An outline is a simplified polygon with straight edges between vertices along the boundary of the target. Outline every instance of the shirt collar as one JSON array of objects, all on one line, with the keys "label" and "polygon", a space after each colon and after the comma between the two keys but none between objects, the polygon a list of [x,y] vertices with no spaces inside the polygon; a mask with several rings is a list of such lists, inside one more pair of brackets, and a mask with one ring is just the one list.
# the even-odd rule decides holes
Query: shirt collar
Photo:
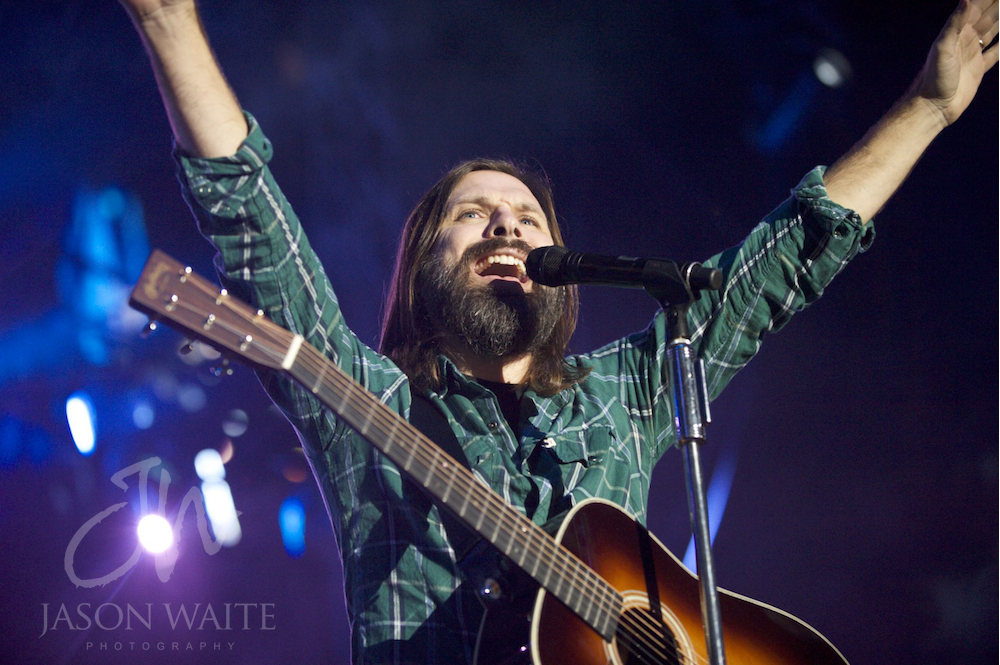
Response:
[{"label": "shirt collar", "polygon": [[[477,392],[488,390],[472,378],[463,374],[446,355],[438,354],[438,363],[440,374],[443,378],[442,386],[438,393],[441,398],[445,398],[450,392],[462,393]],[[534,402],[539,405],[546,400],[552,400],[557,411],[571,401],[574,388],[570,388],[547,398],[540,397],[536,392],[530,389],[525,390],[524,395],[528,397]]]}]

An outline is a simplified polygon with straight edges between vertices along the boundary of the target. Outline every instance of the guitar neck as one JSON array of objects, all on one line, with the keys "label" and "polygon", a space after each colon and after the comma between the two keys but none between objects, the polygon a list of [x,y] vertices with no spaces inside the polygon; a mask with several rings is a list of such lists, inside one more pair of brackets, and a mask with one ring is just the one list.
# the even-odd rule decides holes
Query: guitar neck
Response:
[{"label": "guitar neck", "polygon": [[261,310],[255,310],[229,295],[157,249],[151,255],[130,297],[131,305],[258,368],[285,372],[323,403],[477,534],[484,538],[610,642],[624,601],[616,590],[577,557],[560,546],[539,527],[511,507],[412,425],[372,395],[307,342],[267,319]]}]

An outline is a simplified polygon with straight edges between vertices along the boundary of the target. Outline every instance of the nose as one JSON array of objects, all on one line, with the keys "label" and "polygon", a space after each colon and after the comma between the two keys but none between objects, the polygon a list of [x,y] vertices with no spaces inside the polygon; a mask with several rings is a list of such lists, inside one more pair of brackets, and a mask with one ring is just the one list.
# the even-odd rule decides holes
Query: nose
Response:
[{"label": "nose", "polygon": [[490,222],[486,230],[486,236],[512,236],[520,238],[522,233],[518,220],[509,207],[503,205],[496,209],[491,217]]}]

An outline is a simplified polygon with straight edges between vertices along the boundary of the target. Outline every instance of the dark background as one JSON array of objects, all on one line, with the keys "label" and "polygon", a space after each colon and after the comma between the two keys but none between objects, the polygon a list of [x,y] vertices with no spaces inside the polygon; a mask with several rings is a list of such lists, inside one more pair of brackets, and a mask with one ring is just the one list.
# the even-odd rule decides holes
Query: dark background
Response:
[{"label": "dark background", "polygon": [[[270,407],[251,372],[242,368],[222,383],[175,355],[182,338],[166,331],[143,341],[114,314],[89,314],[79,275],[97,273],[116,312],[132,273],[89,265],[69,229],[85,195],[116,186],[142,208],[148,241],[210,275],[212,250],[198,237],[174,180],[167,123],[140,43],[116,2],[6,2],[0,10],[0,459],[4,577],[0,608],[4,662],[348,662],[349,636],[335,539],[290,427]],[[279,3],[203,2],[205,24],[232,86],[275,144],[274,172],[300,215],[340,297],[346,319],[364,340],[375,344],[380,308],[402,219],[420,194],[454,161],[479,155],[506,155],[539,162],[550,174],[570,247],[586,251],[699,260],[737,242],[813,165],[833,163],[905,90],[952,7],[949,2],[737,1],[608,4],[604,3]],[[721,454],[738,463],[715,549],[721,585],[788,610],[817,627],[854,663],[997,662],[997,75],[994,70],[967,115],[940,137],[877,221],[878,239],[831,286],[821,303],[794,319],[714,404],[708,469]],[[243,542],[208,557],[189,519],[174,576],[162,584],[147,555],[129,574],[104,588],[76,589],[62,570],[66,546],[81,524],[112,503],[138,498],[111,485],[113,472],[156,454],[171,473],[170,511],[197,480],[190,460],[199,449],[224,445],[223,422],[233,408],[250,415],[226,470],[243,528]],[[656,305],[642,293],[585,287],[581,324],[572,348],[585,351],[646,324]],[[171,629],[158,609],[164,604],[274,603],[274,630],[262,631],[254,613],[248,630]],[[42,604],[95,607],[103,602],[154,608],[154,629],[69,631],[65,622],[42,637]],[[679,455],[672,450],[656,472],[648,525],[679,556],[687,546],[687,517]],[[77,556],[81,571],[99,577],[126,559],[134,546],[131,517],[124,511],[95,530]],[[98,420],[97,450],[90,458],[77,453],[67,425],[64,402],[77,389],[91,394]],[[278,506],[292,494],[306,504],[306,551],[299,559],[285,554],[278,525]],[[812,75],[812,62],[823,48],[837,48],[853,66],[852,80],[839,89],[824,88]],[[133,407],[142,399],[156,410],[153,426],[141,431],[132,422]],[[142,642],[192,644],[194,651],[140,652]],[[207,397],[182,409],[175,385]],[[211,651],[214,642],[234,642],[232,651]]]}]

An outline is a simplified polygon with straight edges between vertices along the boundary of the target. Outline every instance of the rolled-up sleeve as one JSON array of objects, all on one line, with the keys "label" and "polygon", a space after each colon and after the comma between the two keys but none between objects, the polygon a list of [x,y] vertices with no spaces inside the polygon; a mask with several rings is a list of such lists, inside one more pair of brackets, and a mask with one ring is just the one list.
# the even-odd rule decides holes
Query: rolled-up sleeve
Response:
[{"label": "rolled-up sleeve", "polygon": [[[344,322],[335,292],[293,209],[278,186],[268,166],[273,148],[252,115],[245,113],[249,134],[233,156],[196,159],[175,148],[174,155],[184,196],[196,218],[201,233],[219,250],[215,261],[223,286],[234,296],[264,311],[269,318],[293,333],[298,334],[358,382],[394,406],[401,384],[401,373],[391,361],[362,343]],[[312,396],[294,386],[290,380],[264,371],[260,376],[269,394],[307,438],[320,439],[327,445],[333,436],[329,416]]]},{"label": "rolled-up sleeve", "polygon": [[[874,237],[874,222],[863,225],[856,213],[829,200],[823,182],[824,166],[811,170],[792,191],[792,195],[767,216],[749,234],[743,242],[705,261],[703,265],[723,271],[723,287],[717,291],[705,291],[689,308],[688,321],[692,344],[706,364],[706,383],[713,399],[758,351],[767,332],[779,330],[796,313],[820,297],[825,288],[855,255],[868,249]],[[615,377],[620,390],[619,398],[644,425],[654,448],[654,460],[676,439],[671,396],[664,369],[668,337],[663,312],[659,312],[646,330],[591,353],[583,358],[601,376]]]},{"label": "rolled-up sleeve", "polygon": [[692,337],[707,365],[709,390],[713,396],[718,394],[738,370],[757,353],[765,333],[780,330],[793,315],[819,298],[830,283],[856,255],[870,248],[875,234],[874,221],[864,225],[857,213],[841,206],[828,198],[823,182],[824,166],[810,171],[792,191],[792,195],[767,216],[741,244],[706,261],[705,265],[719,268],[724,274],[723,289],[706,293],[691,309],[689,319]]}]

